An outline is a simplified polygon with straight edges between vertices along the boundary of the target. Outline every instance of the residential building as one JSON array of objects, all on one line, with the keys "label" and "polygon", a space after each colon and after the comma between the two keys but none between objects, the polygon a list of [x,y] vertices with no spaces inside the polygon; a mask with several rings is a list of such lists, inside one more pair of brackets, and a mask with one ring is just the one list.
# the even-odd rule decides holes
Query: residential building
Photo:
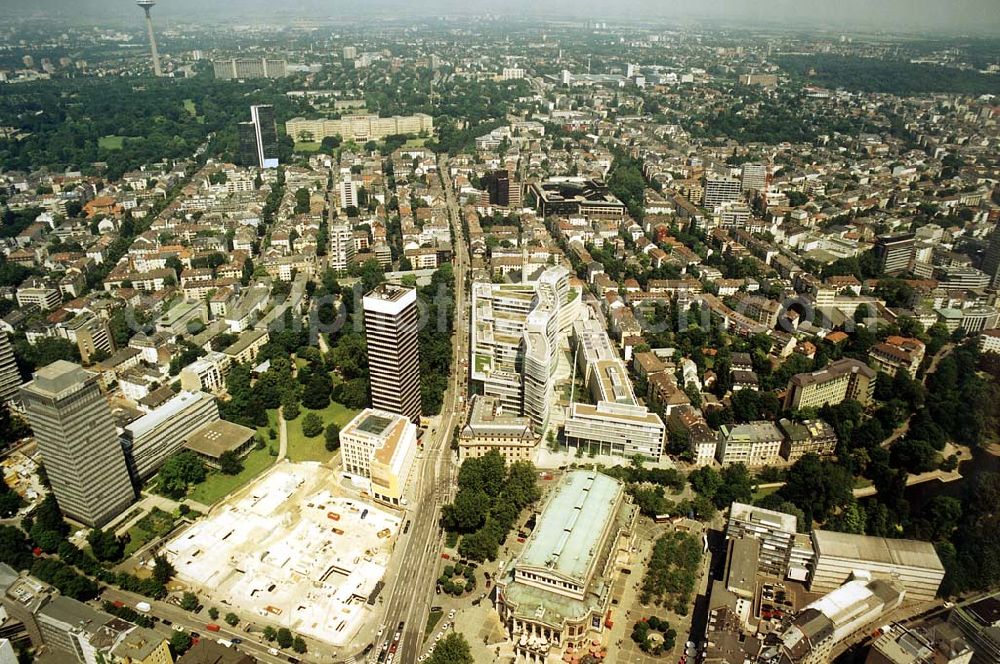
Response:
[{"label": "residential building", "polygon": [[202,638],[181,656],[177,659],[176,664],[256,664],[259,660],[234,648],[228,648],[214,640]]},{"label": "residential building", "polygon": [[[981,331],[979,338],[979,348],[981,353],[1000,353],[1000,328]],[[0,340],[0,367],[3,365],[2,340]],[[2,367],[0,369],[0,376],[2,376]],[[2,378],[0,378],[0,385],[2,385]]]},{"label": "residential building", "polygon": [[896,235],[878,237],[874,248],[875,255],[877,259],[881,274],[892,276],[912,271],[915,251],[915,236],[912,232]]},{"label": "residential building", "polygon": [[784,406],[786,410],[795,410],[826,405],[836,405],[847,399],[856,400],[864,406],[868,404],[873,394],[877,373],[862,362],[853,359],[845,358],[831,363],[824,369],[809,373],[796,374],[789,381]]},{"label": "residential building", "polygon": [[253,362],[256,358],[260,350],[269,342],[270,336],[267,329],[258,329],[254,328],[246,331],[241,334],[236,342],[226,348],[222,352],[227,357],[229,366],[245,363]]},{"label": "residential building", "polygon": [[404,415],[376,409],[367,408],[353,418],[340,432],[341,459],[344,472],[368,482],[372,496],[381,501],[398,506],[403,500],[404,489],[416,456],[417,444],[416,425]]},{"label": "residential building", "polygon": [[269,168],[275,168],[279,165],[278,152],[278,142],[274,108],[270,105],[254,105],[250,107],[252,121],[239,124],[239,151],[242,164],[246,166],[255,166],[262,169]]},{"label": "residential building", "polygon": [[890,580],[905,589],[908,597],[913,600],[930,601],[935,597],[944,575],[945,571],[932,543],[914,540],[893,539],[820,530],[813,530],[812,537],[815,559],[809,585],[810,592],[829,592],[862,573],[872,577]]},{"label": "residential building", "polygon": [[793,515],[741,503],[732,503],[726,530],[726,537],[731,540],[746,537],[754,538],[760,542],[760,548],[756,559],[758,567],[763,573],[783,579],[788,573],[791,552],[797,531],[797,518]]},{"label": "residential building", "polygon": [[725,203],[737,201],[741,199],[741,181],[730,177],[709,175],[705,179],[703,206],[710,210]]},{"label": "residential building", "polygon": [[878,371],[892,377],[900,370],[905,371],[911,378],[915,378],[918,369],[924,358],[925,346],[923,342],[917,339],[891,335],[884,342],[873,345],[869,351],[869,359]]},{"label": "residential building", "polygon": [[338,183],[337,187],[339,195],[340,209],[345,210],[358,207],[358,197],[357,186],[354,180],[349,177]]},{"label": "residential building", "polygon": [[91,364],[99,351],[106,356],[115,352],[115,348],[111,334],[106,321],[88,312],[84,312],[74,317],[65,323],[61,329],[62,334],[69,340],[77,344],[83,364]]},{"label": "residential building", "polygon": [[546,661],[550,657],[557,658],[569,648],[585,647],[603,632],[616,572],[627,558],[638,510],[628,499],[623,482],[592,470],[570,470],[561,479],[548,498],[522,551],[497,581],[496,608],[507,636],[513,643],[515,656],[531,661]]},{"label": "residential building", "polygon": [[16,300],[20,308],[35,305],[43,311],[55,309],[62,301],[62,294],[58,286],[49,283],[37,277],[31,277],[20,285],[16,292]]},{"label": "residential building", "polygon": [[826,422],[819,419],[796,422],[783,418],[778,423],[784,435],[781,447],[781,455],[788,463],[793,463],[807,454],[812,453],[822,457],[834,455],[838,441],[835,430]]},{"label": "residential building", "polygon": [[354,262],[355,252],[355,244],[352,227],[346,223],[332,223],[328,230],[330,242],[329,259],[328,267],[341,275],[346,273]]},{"label": "residential building", "polygon": [[86,604],[65,596],[57,595],[39,609],[35,615],[45,646],[63,661],[74,661],[87,664],[110,659],[110,650],[135,625],[93,608]]},{"label": "residential building", "polygon": [[722,466],[741,463],[750,468],[765,466],[781,463],[780,452],[783,436],[781,432],[772,421],[756,421],[744,424],[722,426],[720,432],[720,443],[717,450],[717,459]]},{"label": "residential building", "polygon": [[459,464],[468,458],[478,458],[493,450],[499,452],[508,464],[518,461],[534,461],[540,440],[532,431],[530,419],[515,413],[506,412],[499,398],[483,395],[472,396],[467,420],[459,435],[458,446]]},{"label": "residential building", "polygon": [[0,330],[0,409],[5,403],[19,404],[18,392],[21,382],[20,374],[16,362],[11,341],[5,330]]},{"label": "residential building", "polygon": [[221,392],[225,386],[225,376],[229,367],[229,358],[221,352],[211,351],[204,356],[197,359],[180,371],[179,376],[182,389],[193,392],[201,391],[214,392]]},{"label": "residential building", "polygon": [[45,462],[47,473],[61,510],[69,517],[89,526],[102,526],[130,505],[135,497],[125,460],[111,416],[111,410],[98,385],[96,375],[71,362],[60,360],[36,371],[33,380],[20,389],[21,399]]},{"label": "residential building", "polygon": [[152,629],[141,627],[134,627],[126,633],[111,650],[114,661],[123,664],[174,664],[167,639]]},{"label": "residential building", "polygon": [[189,435],[204,425],[219,419],[219,411],[214,397],[204,392],[190,392],[182,391],[162,405],[124,427],[120,439],[131,478],[137,489],[171,456],[181,448]]},{"label": "residential building", "polygon": [[413,423],[419,423],[421,414],[420,368],[418,338],[418,315],[415,289],[389,284],[382,284],[363,297],[363,305],[372,402],[373,407],[407,416]]}]

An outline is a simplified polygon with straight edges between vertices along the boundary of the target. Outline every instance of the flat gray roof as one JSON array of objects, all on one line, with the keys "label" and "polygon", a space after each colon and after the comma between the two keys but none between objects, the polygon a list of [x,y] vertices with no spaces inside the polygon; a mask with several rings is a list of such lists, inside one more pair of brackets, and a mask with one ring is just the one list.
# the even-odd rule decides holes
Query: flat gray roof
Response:
[{"label": "flat gray roof", "polygon": [[900,539],[893,539],[820,530],[813,530],[813,539],[818,556],[829,556],[841,558],[867,561],[878,563],[921,568],[943,572],[944,568],[932,544],[924,541]]},{"label": "flat gray roof", "polygon": [[226,451],[235,450],[255,435],[255,431],[246,427],[224,420],[218,420],[203,426],[193,433],[184,444],[186,448],[203,455],[217,459]]},{"label": "flat gray roof", "polygon": [[593,559],[598,555],[601,536],[605,526],[614,516],[615,503],[624,486],[618,480],[594,471],[574,470],[564,476],[543,510],[522,554],[516,564],[549,569],[583,584]]},{"label": "flat gray roof", "polygon": [[91,372],[86,371],[78,364],[63,360],[59,360],[37,370],[34,375],[34,379],[22,388],[40,395],[52,398],[57,398],[71,388],[77,388],[93,376]]}]

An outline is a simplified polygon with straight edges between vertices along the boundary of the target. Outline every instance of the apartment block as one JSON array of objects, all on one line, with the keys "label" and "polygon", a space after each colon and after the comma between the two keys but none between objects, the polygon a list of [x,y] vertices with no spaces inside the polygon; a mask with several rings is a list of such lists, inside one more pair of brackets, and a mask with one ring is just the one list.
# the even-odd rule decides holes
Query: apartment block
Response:
[{"label": "apartment block", "polygon": [[717,452],[717,459],[723,466],[742,463],[749,468],[758,467],[781,463],[780,454],[783,437],[781,432],[772,421],[756,421],[748,423],[721,427],[720,434],[720,442]]},{"label": "apartment block", "polygon": [[848,399],[853,399],[864,405],[868,404],[873,394],[877,373],[865,364],[853,359],[846,358],[833,362],[825,368],[816,372],[797,374],[789,380],[784,407],[792,410],[838,404]]}]

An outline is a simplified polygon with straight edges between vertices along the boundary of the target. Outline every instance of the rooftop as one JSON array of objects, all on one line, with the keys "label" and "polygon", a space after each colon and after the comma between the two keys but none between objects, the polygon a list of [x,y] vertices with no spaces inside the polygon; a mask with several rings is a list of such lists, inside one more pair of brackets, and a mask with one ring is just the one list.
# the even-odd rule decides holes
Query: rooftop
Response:
[{"label": "rooftop", "polygon": [[93,377],[92,373],[83,369],[80,365],[64,360],[59,360],[37,370],[34,375],[34,379],[23,388],[43,397],[59,398],[79,388],[87,381]]},{"label": "rooftop", "polygon": [[944,568],[932,544],[928,542],[902,539],[893,539],[820,530],[813,530],[813,539],[818,556],[828,556],[887,564],[922,568],[944,572]]},{"label": "rooftop", "polygon": [[218,459],[224,452],[237,449],[250,438],[256,435],[254,430],[225,420],[218,420],[203,426],[193,433],[185,443],[185,447],[199,454]]},{"label": "rooftop", "polygon": [[574,470],[564,476],[545,506],[519,560],[515,565],[550,569],[581,584],[586,583],[590,567],[597,555],[604,527],[614,516],[615,507],[624,487],[620,481],[595,471]]}]

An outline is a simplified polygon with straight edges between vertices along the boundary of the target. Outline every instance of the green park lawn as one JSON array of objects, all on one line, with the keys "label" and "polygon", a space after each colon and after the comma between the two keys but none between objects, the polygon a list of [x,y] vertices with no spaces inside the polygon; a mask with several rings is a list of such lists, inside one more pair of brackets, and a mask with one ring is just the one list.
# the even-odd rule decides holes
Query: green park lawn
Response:
[{"label": "green park lawn", "polygon": [[123,148],[124,137],[115,135],[106,135],[98,139],[98,147],[104,149],[116,151]]},{"label": "green park lawn", "polygon": [[192,99],[184,99],[183,102],[184,109],[192,116],[197,116],[197,109],[195,104]]},{"label": "green park lawn", "polygon": [[403,147],[406,148],[417,148],[422,147],[425,145],[427,138],[414,138],[407,140]]},{"label": "green park lawn", "polygon": [[129,540],[124,549],[124,558],[128,558],[144,545],[156,537],[165,535],[173,529],[175,521],[173,516],[158,508],[153,509],[128,530]]},{"label": "green park lawn", "polygon": [[323,434],[310,438],[306,437],[302,431],[302,420],[308,412],[315,412],[320,416],[325,427],[332,422],[342,428],[359,412],[348,408],[336,402],[331,402],[324,410],[312,411],[303,407],[298,418],[287,423],[288,445],[287,456],[292,462],[307,461],[327,462],[334,455],[325,449],[325,438]]},{"label": "green park lawn", "polygon": [[[210,506],[248,483],[273,464],[275,458],[270,455],[266,446],[264,449],[253,449],[243,461],[244,469],[236,475],[226,475],[220,472],[214,471],[209,472],[204,482],[194,486],[189,490],[188,498],[205,505]],[[278,444],[276,439],[274,446]]]},{"label": "green park lawn", "polygon": [[303,152],[307,153],[314,152],[318,152],[322,147],[321,143],[312,141],[296,141],[294,144],[294,152]]}]

